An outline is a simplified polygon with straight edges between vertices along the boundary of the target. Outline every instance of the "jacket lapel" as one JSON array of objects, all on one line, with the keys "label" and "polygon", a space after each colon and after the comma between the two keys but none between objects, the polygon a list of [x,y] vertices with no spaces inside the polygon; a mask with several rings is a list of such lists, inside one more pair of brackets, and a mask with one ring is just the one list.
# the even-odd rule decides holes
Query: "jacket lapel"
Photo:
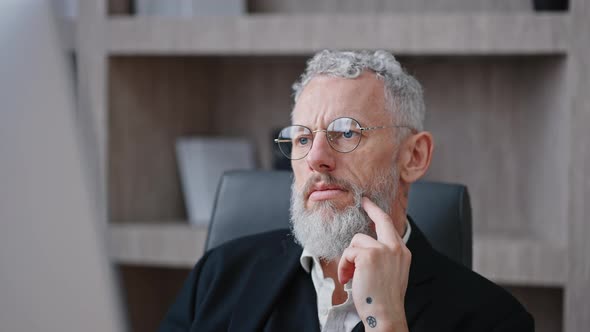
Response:
[{"label": "jacket lapel", "polygon": [[[257,331],[262,330],[275,309],[281,295],[294,279],[305,288],[300,298],[285,302],[302,306],[301,314],[286,316],[295,319],[291,322],[274,320],[273,324],[280,330],[288,331],[293,326],[289,324],[295,322],[306,326],[306,331],[319,330],[319,324],[317,320],[317,305],[314,288],[310,276],[300,274],[304,273],[299,260],[302,250],[293,240],[290,235],[286,235],[277,251],[256,262],[254,271],[262,272],[250,274],[247,284],[239,299],[229,327],[229,331]],[[405,306],[407,323],[410,328],[432,299],[431,284],[434,277],[432,253],[433,249],[415,223],[408,216],[412,228],[412,232],[407,245],[412,253],[412,262],[410,268],[408,286],[405,299]],[[353,332],[360,332],[365,330],[362,321],[354,327]],[[277,324],[283,324],[281,329]]]},{"label": "jacket lapel", "polygon": [[[250,275],[245,288],[240,296],[228,330],[233,331],[260,331],[271,320],[271,316],[277,307],[285,290],[296,278],[297,283],[307,286],[306,282],[311,285],[311,295],[308,289],[300,299],[290,299],[292,305],[298,305],[309,308],[309,312],[305,312],[307,317],[293,317],[294,321],[305,319],[311,322],[310,326],[320,326],[317,322],[317,306],[315,298],[315,291],[308,275],[301,276],[301,273],[305,273],[300,264],[299,258],[303,249],[296,244],[291,236],[286,235],[279,247],[267,257],[255,262],[254,273]],[[283,324],[288,331],[289,322],[272,319],[272,325]],[[295,302],[296,300],[305,302],[303,303]],[[310,280],[301,280],[302,277]]]},{"label": "jacket lapel", "polygon": [[406,292],[405,301],[406,319],[409,327],[411,327],[420,314],[432,299],[431,285],[435,275],[434,266],[435,261],[433,258],[433,249],[423,234],[409,216],[408,216],[412,228],[412,232],[408,241],[407,246],[412,254],[412,262],[410,267],[409,276],[408,287]]}]

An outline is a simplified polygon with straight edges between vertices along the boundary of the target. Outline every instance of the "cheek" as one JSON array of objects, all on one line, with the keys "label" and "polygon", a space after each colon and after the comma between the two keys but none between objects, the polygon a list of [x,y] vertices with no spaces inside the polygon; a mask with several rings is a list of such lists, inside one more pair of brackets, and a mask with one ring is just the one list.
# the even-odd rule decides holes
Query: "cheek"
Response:
[{"label": "cheek", "polygon": [[298,162],[292,162],[292,166],[294,177],[295,183],[295,187],[297,190],[301,190],[301,189],[304,185],[306,180],[305,171],[306,170],[305,163],[301,161],[296,161]]},{"label": "cheek", "polygon": [[356,173],[356,177],[361,181],[360,185],[366,185],[371,183],[375,181],[377,177],[385,173],[390,171],[393,165],[392,157],[388,154],[383,154],[383,158],[376,159],[374,154],[370,154],[363,156],[363,158],[355,161],[354,165],[357,165],[354,170],[354,173]]}]

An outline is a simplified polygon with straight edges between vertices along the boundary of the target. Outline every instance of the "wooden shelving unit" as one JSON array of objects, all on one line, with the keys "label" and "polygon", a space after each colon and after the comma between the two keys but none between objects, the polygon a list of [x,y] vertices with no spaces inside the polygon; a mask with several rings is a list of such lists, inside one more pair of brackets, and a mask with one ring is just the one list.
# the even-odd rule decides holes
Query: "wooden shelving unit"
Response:
[{"label": "wooden shelving unit", "polygon": [[185,223],[175,222],[164,222],[160,223],[135,223],[115,224],[110,227],[110,241],[109,250],[112,259],[119,264],[179,268],[190,269],[203,254],[207,233],[207,228],[190,226]]},{"label": "wooden shelving unit", "polygon": [[[382,47],[403,50],[402,63],[424,84],[429,111],[425,124],[437,139],[437,151],[428,179],[466,183],[471,192],[474,211],[475,265],[478,272],[504,284],[549,287],[563,285],[563,252],[555,249],[565,247],[567,204],[564,195],[567,174],[560,152],[540,153],[567,146],[567,137],[558,135],[548,140],[547,132],[566,133],[566,125],[562,117],[566,108],[561,90],[550,86],[565,84],[563,72],[567,42],[566,16],[546,16],[523,15],[524,19],[504,20],[508,15],[489,21],[460,16],[460,31],[471,31],[470,39],[451,38],[451,21],[441,28],[440,38],[409,39],[388,44],[361,34],[351,35],[346,31],[339,35],[342,43],[346,40],[356,47]],[[304,67],[306,56],[317,48],[316,40],[333,42],[328,46],[337,46],[338,39],[325,31],[329,25],[338,25],[338,17],[314,28],[314,18],[271,16],[227,19],[231,24],[211,23],[212,32],[208,33],[197,23],[180,19],[109,19],[107,32],[109,95],[108,113],[109,125],[109,194],[110,220],[116,225],[136,220],[153,223],[186,218],[174,151],[175,139],[188,135],[239,135],[256,143],[261,168],[269,168],[271,164],[269,136],[272,129],[289,123],[290,86]],[[200,256],[191,239],[179,231],[172,237],[164,224],[159,230],[152,229],[150,241],[134,259],[120,261],[127,266],[180,267],[188,270]],[[308,26],[310,33],[293,33],[280,40],[280,28],[291,21]],[[532,39],[530,44],[495,35],[509,35],[506,26],[518,36],[517,25],[525,26]],[[429,15],[408,21],[432,30],[430,22],[446,15]],[[155,300],[145,294],[146,298],[129,299],[130,306]],[[538,165],[527,174],[522,171],[521,166],[531,162]],[[393,30],[404,25],[386,17]],[[256,40],[257,30],[270,31]],[[533,29],[536,18],[541,18],[538,29]],[[454,85],[447,84],[448,77],[454,77]],[[557,174],[551,178],[544,177],[547,172]],[[554,259],[539,259],[548,253]],[[477,31],[478,23],[486,27]],[[137,234],[147,229],[138,227]],[[369,18],[356,19],[367,23]],[[168,304],[161,304],[163,313]]]},{"label": "wooden shelving unit", "polygon": [[[533,240],[526,238],[515,238],[484,236],[475,236],[474,241],[474,270],[490,279],[504,284],[516,286],[528,286],[533,285],[551,287],[563,287],[566,279],[565,272],[565,263],[566,253],[565,248],[558,248],[539,240]],[[178,222],[160,223],[129,223],[112,225],[110,229],[110,251],[112,259],[119,264],[190,269],[204,252],[207,231],[206,227],[197,227]],[[549,260],[553,264],[544,264]]]},{"label": "wooden shelving unit", "polygon": [[542,240],[525,237],[514,237],[485,235],[474,237],[474,263],[473,270],[498,283],[506,285],[519,286],[564,287],[566,280],[566,246],[557,246]]},{"label": "wooden shelving unit", "polygon": [[[97,188],[102,189],[104,202],[99,202],[110,225],[110,254],[120,269],[132,330],[153,330],[180,287],[180,282],[202,254],[207,229],[188,227],[186,215],[174,151],[176,138],[193,135],[246,137],[256,144],[260,168],[271,167],[270,130],[289,123],[291,85],[303,69],[308,55],[325,48],[391,50],[425,87],[427,110],[426,126],[436,138],[436,152],[428,179],[464,183],[470,190],[474,214],[474,270],[510,288],[526,303],[537,304],[538,331],[561,325],[562,313],[541,308],[555,308],[555,291],[545,297],[547,289],[566,289],[572,280],[578,289],[587,276],[572,275],[572,250],[584,244],[568,231],[570,223],[583,226],[584,202],[569,199],[588,191],[573,174],[590,174],[579,144],[572,148],[571,143],[588,131],[588,125],[582,125],[584,94],[572,95],[571,86],[589,86],[578,74],[590,50],[577,45],[590,34],[577,29],[585,16],[572,13],[533,13],[528,2],[451,1],[428,5],[406,0],[357,2],[341,5],[327,0],[302,2],[302,11],[286,0],[248,0],[249,14],[231,17],[170,18],[104,15],[106,3],[92,0],[82,2],[79,21],[62,20],[66,49],[78,51],[80,104],[97,143]],[[579,326],[584,314],[568,314],[566,326]],[[128,8],[127,0],[109,0],[111,7]],[[571,305],[580,301],[570,289],[570,312],[577,312]],[[581,0],[570,2],[587,12]],[[457,10],[459,4],[471,10]]]},{"label": "wooden shelving unit", "polygon": [[564,14],[524,14],[394,14],[372,15],[298,15],[262,14],[231,17],[202,17],[195,19],[139,17],[135,18],[121,17],[108,19],[107,28],[108,51],[112,55],[177,55],[181,54],[202,55],[306,55],[323,48],[342,49],[391,49],[398,55],[520,55],[565,54],[568,47],[568,16]]}]

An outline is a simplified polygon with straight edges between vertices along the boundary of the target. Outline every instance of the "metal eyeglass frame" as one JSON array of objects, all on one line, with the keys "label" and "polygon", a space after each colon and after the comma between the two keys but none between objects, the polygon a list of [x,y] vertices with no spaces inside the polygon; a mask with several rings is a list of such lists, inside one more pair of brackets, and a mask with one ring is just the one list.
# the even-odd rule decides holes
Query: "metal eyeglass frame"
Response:
[{"label": "metal eyeglass frame", "polygon": [[[292,158],[287,156],[279,146],[279,149],[283,155],[287,158],[291,160],[299,160],[304,158],[308,155],[312,148],[316,133],[321,132],[327,133],[325,136],[329,146],[335,151],[342,153],[349,153],[355,150],[359,146],[362,139],[362,132],[367,131],[380,129],[395,128],[404,128],[413,129],[412,127],[405,125],[378,126],[368,127],[362,127],[359,121],[353,118],[349,117],[340,117],[331,121],[328,127],[336,121],[340,119],[350,119],[354,121],[359,125],[359,129],[361,133],[360,137],[355,147],[350,150],[345,152],[337,150],[332,144],[327,134],[329,129],[323,129],[311,130],[309,127],[301,125],[293,125],[285,127],[280,132],[286,128],[293,126],[298,126],[303,127],[309,130],[312,135],[311,145],[306,153],[302,157],[296,158]],[[277,144],[285,142],[291,142],[291,140],[275,138],[274,141]]]}]

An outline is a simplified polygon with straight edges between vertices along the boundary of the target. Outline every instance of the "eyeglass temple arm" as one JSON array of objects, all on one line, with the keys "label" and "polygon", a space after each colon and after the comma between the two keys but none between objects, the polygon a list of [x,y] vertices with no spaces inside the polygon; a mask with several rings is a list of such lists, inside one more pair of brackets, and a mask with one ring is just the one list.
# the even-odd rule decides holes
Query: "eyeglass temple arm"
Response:
[{"label": "eyeglass temple arm", "polygon": [[395,128],[411,128],[411,127],[403,125],[394,125],[392,126],[385,126],[367,127],[361,127],[360,130],[365,131],[378,129]]}]

